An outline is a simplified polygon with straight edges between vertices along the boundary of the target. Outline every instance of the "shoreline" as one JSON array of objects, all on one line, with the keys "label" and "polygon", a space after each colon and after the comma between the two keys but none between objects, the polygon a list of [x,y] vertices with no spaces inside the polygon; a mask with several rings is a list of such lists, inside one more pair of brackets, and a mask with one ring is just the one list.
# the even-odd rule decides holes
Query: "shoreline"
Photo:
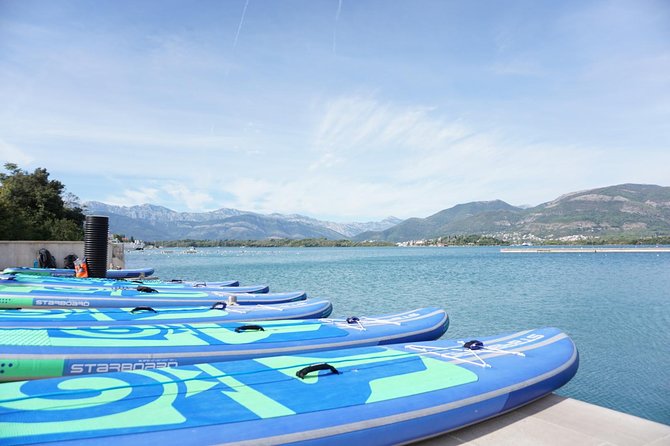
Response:
[{"label": "shoreline", "polygon": [[587,247],[589,248],[581,247],[570,248],[562,247],[551,248],[544,247],[540,248],[501,248],[500,253],[666,253],[670,252],[670,247],[662,247],[634,248],[630,247],[622,248],[605,247],[599,248]]}]

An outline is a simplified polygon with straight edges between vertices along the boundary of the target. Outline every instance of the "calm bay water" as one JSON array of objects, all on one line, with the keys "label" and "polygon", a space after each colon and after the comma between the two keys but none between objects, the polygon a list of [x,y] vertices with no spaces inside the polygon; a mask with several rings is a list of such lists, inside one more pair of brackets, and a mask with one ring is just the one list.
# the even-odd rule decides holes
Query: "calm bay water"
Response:
[{"label": "calm bay water", "polygon": [[151,266],[160,279],[182,278],[206,281],[237,279],[244,285],[271,284],[271,291],[307,290],[309,297],[328,298],[334,304],[334,317],[371,316],[426,306],[442,307],[449,313],[451,322],[446,337],[468,340],[476,337],[544,326],[555,326],[565,331],[573,338],[580,352],[580,368],[575,378],[557,393],[670,425],[670,253],[502,254],[495,248],[208,248],[191,255],[176,247],[171,253],[154,250],[126,253],[126,266],[130,268]]}]

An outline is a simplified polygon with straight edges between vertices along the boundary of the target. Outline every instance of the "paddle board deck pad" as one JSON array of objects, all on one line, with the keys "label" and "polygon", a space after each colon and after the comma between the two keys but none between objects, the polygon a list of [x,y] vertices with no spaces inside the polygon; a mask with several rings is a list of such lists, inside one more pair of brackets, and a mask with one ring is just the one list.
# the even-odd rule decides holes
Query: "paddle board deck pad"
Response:
[{"label": "paddle board deck pad", "polygon": [[46,328],[116,326],[129,326],[153,324],[210,322],[228,322],[250,320],[314,319],[328,317],[332,311],[332,305],[329,300],[317,299],[310,299],[288,303],[271,305],[228,305],[224,302],[215,304],[211,307],[153,307],[82,309],[12,309],[0,310],[0,328]]},{"label": "paddle board deck pad", "polygon": [[7,383],[0,384],[0,444],[11,445],[53,442],[57,444],[97,445],[180,444],[311,444],[401,444],[435,436],[507,412],[556,390],[572,378],[578,369],[578,353],[571,339],[559,329],[546,328],[478,339],[482,345],[477,351],[463,346],[473,339],[450,340],[368,347],[147,370]]},{"label": "paddle board deck pad", "polygon": [[89,277],[85,278],[32,274],[33,273],[10,272],[17,268],[6,268],[0,275],[0,280],[13,280],[29,282],[40,280],[42,283],[50,281],[60,281],[57,283],[71,283],[75,284],[80,283],[89,283],[93,286],[122,286],[130,281],[130,283],[141,283],[150,286],[153,284],[178,287],[183,286],[187,287],[196,286],[207,286],[218,287],[225,286],[236,287],[240,285],[239,280],[211,281],[194,281],[179,279],[173,279],[168,281],[164,281],[156,279],[140,279],[136,278],[126,279],[94,278]]},{"label": "paddle board deck pad", "polygon": [[64,277],[31,275],[27,274],[1,274],[0,279],[0,284],[12,284],[36,286],[37,287],[48,286],[52,287],[87,288],[137,289],[141,285],[161,291],[211,291],[235,293],[269,293],[269,285],[256,285],[240,286],[238,281],[214,282],[193,282],[183,281],[163,282],[155,280],[126,280]]},{"label": "paddle board deck pad", "polygon": [[397,314],[367,318],[303,320],[257,321],[214,323],[146,325],[131,327],[59,328],[25,329],[0,329],[0,381],[44,378],[58,376],[137,370],[141,369],[235,360],[381,344],[433,340],[443,335],[448,326],[448,317],[442,309],[424,308]]},{"label": "paddle board deck pad", "polygon": [[186,306],[193,305],[204,306],[227,300],[234,301],[241,305],[266,304],[275,304],[307,299],[304,291],[259,294],[255,293],[227,293],[215,291],[176,290],[172,291],[160,291],[150,288],[146,291],[141,291],[141,286],[134,290],[124,289],[99,288],[36,286],[15,284],[9,285],[0,283],[0,308],[29,308],[50,307],[54,308],[73,307],[88,308],[154,306]]},{"label": "paddle board deck pad", "polygon": [[[24,273],[40,275],[74,277],[76,271],[72,269],[49,268],[15,267],[3,269],[3,274],[11,274]],[[148,268],[126,269],[117,269],[107,270],[106,277],[118,279],[140,277],[146,277],[151,276],[154,272],[154,268]]]}]

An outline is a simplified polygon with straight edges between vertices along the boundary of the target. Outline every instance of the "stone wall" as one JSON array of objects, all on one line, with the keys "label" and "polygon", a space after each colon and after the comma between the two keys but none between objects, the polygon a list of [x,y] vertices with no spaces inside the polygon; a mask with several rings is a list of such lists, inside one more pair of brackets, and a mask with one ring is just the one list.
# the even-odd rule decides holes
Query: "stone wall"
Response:
[{"label": "stone wall", "polygon": [[[63,268],[64,264],[64,258],[68,255],[73,254],[81,258],[84,254],[84,241],[0,241],[0,271],[5,268],[22,266],[27,267],[33,267],[39,256],[39,250],[42,248],[47,248],[56,259],[57,267]],[[108,243],[108,266],[116,269],[125,267],[124,253],[122,244],[116,244]]]}]

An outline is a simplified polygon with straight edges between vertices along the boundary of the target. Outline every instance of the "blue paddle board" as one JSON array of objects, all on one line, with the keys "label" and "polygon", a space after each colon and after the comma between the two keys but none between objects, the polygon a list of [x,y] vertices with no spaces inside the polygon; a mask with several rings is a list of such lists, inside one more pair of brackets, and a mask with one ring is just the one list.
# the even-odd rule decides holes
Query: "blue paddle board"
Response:
[{"label": "blue paddle board", "polygon": [[5,282],[0,282],[0,308],[28,308],[51,307],[58,308],[69,307],[89,308],[152,306],[168,306],[211,305],[220,301],[233,300],[242,305],[253,304],[275,304],[307,299],[306,293],[302,291],[275,293],[254,294],[248,293],[228,293],[217,291],[174,290],[160,291],[150,288],[125,289],[22,285]]},{"label": "blue paddle board", "polygon": [[[63,276],[67,277],[75,275],[75,270],[71,269],[53,268],[16,267],[6,268],[2,273],[9,274],[26,273],[33,274],[57,276]],[[107,270],[106,275],[107,278],[123,279],[125,278],[146,277],[151,276],[154,272],[154,268],[148,268],[125,269],[117,269]]]},{"label": "blue paddle board", "polygon": [[316,299],[309,299],[289,303],[269,305],[228,305],[224,302],[205,307],[196,306],[184,307],[152,307],[84,309],[10,309],[0,310],[0,328],[47,328],[113,326],[128,326],[154,324],[216,322],[226,322],[250,320],[310,319],[327,317],[332,312],[332,305],[328,300]]},{"label": "blue paddle board", "polygon": [[252,445],[262,444],[325,445],[359,444],[366,445],[402,444],[436,436],[504,413],[544,396],[562,386],[575,375],[579,363],[577,350],[571,339],[558,329],[545,328],[495,336],[366,347],[148,370],[25,381],[0,384],[0,444],[21,445],[37,443],[91,445],[185,444]]},{"label": "blue paddle board", "polygon": [[264,321],[144,325],[131,327],[57,328],[22,328],[0,329],[0,381],[4,381],[135,370],[234,360],[372,345],[438,339],[448,328],[448,317],[442,309],[424,308],[396,314],[366,318]]},{"label": "blue paddle board", "polygon": [[1,274],[0,279],[0,284],[10,284],[29,285],[39,287],[47,286],[52,287],[81,288],[103,288],[126,289],[136,289],[141,286],[148,287],[161,291],[210,291],[236,293],[269,293],[269,285],[256,285],[240,286],[238,281],[214,282],[200,282],[178,281],[163,282],[155,280],[125,280],[109,279],[62,277],[56,276],[44,276],[28,274]]}]

